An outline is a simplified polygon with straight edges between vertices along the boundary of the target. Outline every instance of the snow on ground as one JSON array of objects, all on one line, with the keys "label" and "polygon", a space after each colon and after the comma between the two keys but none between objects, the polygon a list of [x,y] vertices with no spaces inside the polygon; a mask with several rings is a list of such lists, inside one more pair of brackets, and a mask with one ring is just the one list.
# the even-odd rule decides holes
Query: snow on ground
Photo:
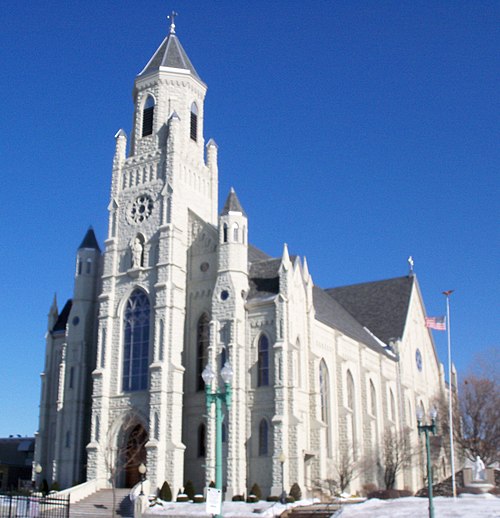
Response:
[{"label": "snow on ground", "polygon": [[[371,499],[361,504],[345,505],[342,510],[334,518],[366,518],[370,517],[397,518],[428,518],[428,498],[409,497],[391,500],[385,500]],[[435,518],[500,518],[500,499],[490,494],[478,495],[462,495],[456,499],[445,497],[434,497],[434,511]]]},{"label": "snow on ground", "polygon": [[[334,518],[428,518],[428,498],[409,497],[392,500],[382,500],[374,499],[361,503],[344,505],[341,511],[334,514]],[[500,499],[490,494],[482,495],[462,495],[455,500],[445,497],[434,497],[435,518],[500,518]],[[223,506],[223,517],[255,518],[259,516],[271,517],[278,516],[288,508],[292,507],[291,503],[286,505],[261,501],[255,504],[247,504],[243,502],[225,502]],[[205,510],[205,504],[181,503],[165,502],[163,507],[157,506],[148,510],[146,516],[154,515],[173,516],[192,516],[209,517]],[[309,505],[313,502],[305,500],[293,504],[293,506]]]}]

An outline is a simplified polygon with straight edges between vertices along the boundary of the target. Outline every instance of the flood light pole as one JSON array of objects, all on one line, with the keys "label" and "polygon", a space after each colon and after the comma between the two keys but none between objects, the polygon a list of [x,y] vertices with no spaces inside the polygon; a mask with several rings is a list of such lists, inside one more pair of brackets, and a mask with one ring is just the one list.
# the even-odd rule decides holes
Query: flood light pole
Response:
[{"label": "flood light pole", "polygon": [[419,436],[422,432],[425,434],[427,461],[428,494],[429,504],[429,518],[434,518],[433,495],[432,482],[432,469],[430,449],[429,432],[436,434],[436,422],[437,412],[434,407],[430,412],[431,424],[421,424],[424,416],[423,410],[420,406],[417,410],[417,416],[418,430]]},{"label": "flood light pole", "polygon": [[212,384],[216,374],[208,363],[202,373],[202,377],[205,384],[205,388],[207,412],[209,415],[211,406],[215,403],[216,435],[216,449],[215,478],[215,488],[222,490],[222,421],[223,421],[222,406],[223,402],[229,411],[231,403],[231,383],[233,375],[233,370],[228,360],[221,370],[220,374],[225,386],[224,391],[217,389],[212,393]]}]

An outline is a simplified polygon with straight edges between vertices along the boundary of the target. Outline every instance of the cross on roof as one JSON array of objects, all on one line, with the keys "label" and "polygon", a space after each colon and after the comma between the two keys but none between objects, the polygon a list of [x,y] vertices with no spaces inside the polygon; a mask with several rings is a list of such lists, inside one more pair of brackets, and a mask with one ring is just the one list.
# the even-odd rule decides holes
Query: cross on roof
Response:
[{"label": "cross on roof", "polygon": [[174,11],[172,11],[170,15],[167,16],[167,19],[169,19],[171,23],[170,24],[170,32],[171,34],[175,34],[175,17],[179,14]]}]

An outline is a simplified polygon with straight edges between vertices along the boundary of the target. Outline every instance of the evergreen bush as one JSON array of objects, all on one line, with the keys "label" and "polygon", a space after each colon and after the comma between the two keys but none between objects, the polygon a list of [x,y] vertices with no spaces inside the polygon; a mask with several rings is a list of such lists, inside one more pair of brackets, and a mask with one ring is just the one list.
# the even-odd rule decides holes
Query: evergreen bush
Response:
[{"label": "evergreen bush", "polygon": [[171,489],[167,481],[164,481],[159,493],[159,498],[164,501],[168,501],[168,502],[172,501],[172,494]]},{"label": "evergreen bush", "polygon": [[187,495],[189,500],[194,500],[195,493],[195,489],[192,481],[191,480],[187,480],[185,484],[184,490],[184,494],[186,494]]},{"label": "evergreen bush", "polygon": [[262,498],[262,493],[260,488],[258,484],[256,483],[254,483],[249,493],[256,496],[257,500],[261,500]]},{"label": "evergreen bush", "polygon": [[291,487],[289,494],[292,497],[296,500],[301,500],[302,496],[301,488],[297,482],[295,482]]}]

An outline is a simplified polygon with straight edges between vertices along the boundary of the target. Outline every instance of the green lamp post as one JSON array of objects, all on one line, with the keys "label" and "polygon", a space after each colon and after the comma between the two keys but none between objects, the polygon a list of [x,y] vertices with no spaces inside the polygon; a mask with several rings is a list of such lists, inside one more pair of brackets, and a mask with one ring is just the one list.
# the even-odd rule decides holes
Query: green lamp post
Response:
[{"label": "green lamp post", "polygon": [[424,413],[423,409],[420,406],[417,410],[417,418],[419,436],[423,432],[425,435],[427,459],[428,496],[429,502],[429,518],[434,518],[433,493],[432,484],[433,486],[432,473],[432,469],[429,437],[429,433],[436,434],[436,423],[437,411],[435,408],[431,409],[429,415],[431,419],[431,424],[422,424]]},{"label": "green lamp post", "polygon": [[203,371],[202,376],[205,386],[207,413],[209,413],[212,404],[215,404],[216,412],[215,411],[216,427],[216,445],[215,484],[216,488],[222,490],[222,423],[223,419],[222,404],[224,404],[228,410],[231,404],[231,383],[233,375],[233,370],[228,360],[221,370],[220,374],[225,386],[224,391],[217,389],[212,393],[212,384],[216,375],[209,363]]}]

